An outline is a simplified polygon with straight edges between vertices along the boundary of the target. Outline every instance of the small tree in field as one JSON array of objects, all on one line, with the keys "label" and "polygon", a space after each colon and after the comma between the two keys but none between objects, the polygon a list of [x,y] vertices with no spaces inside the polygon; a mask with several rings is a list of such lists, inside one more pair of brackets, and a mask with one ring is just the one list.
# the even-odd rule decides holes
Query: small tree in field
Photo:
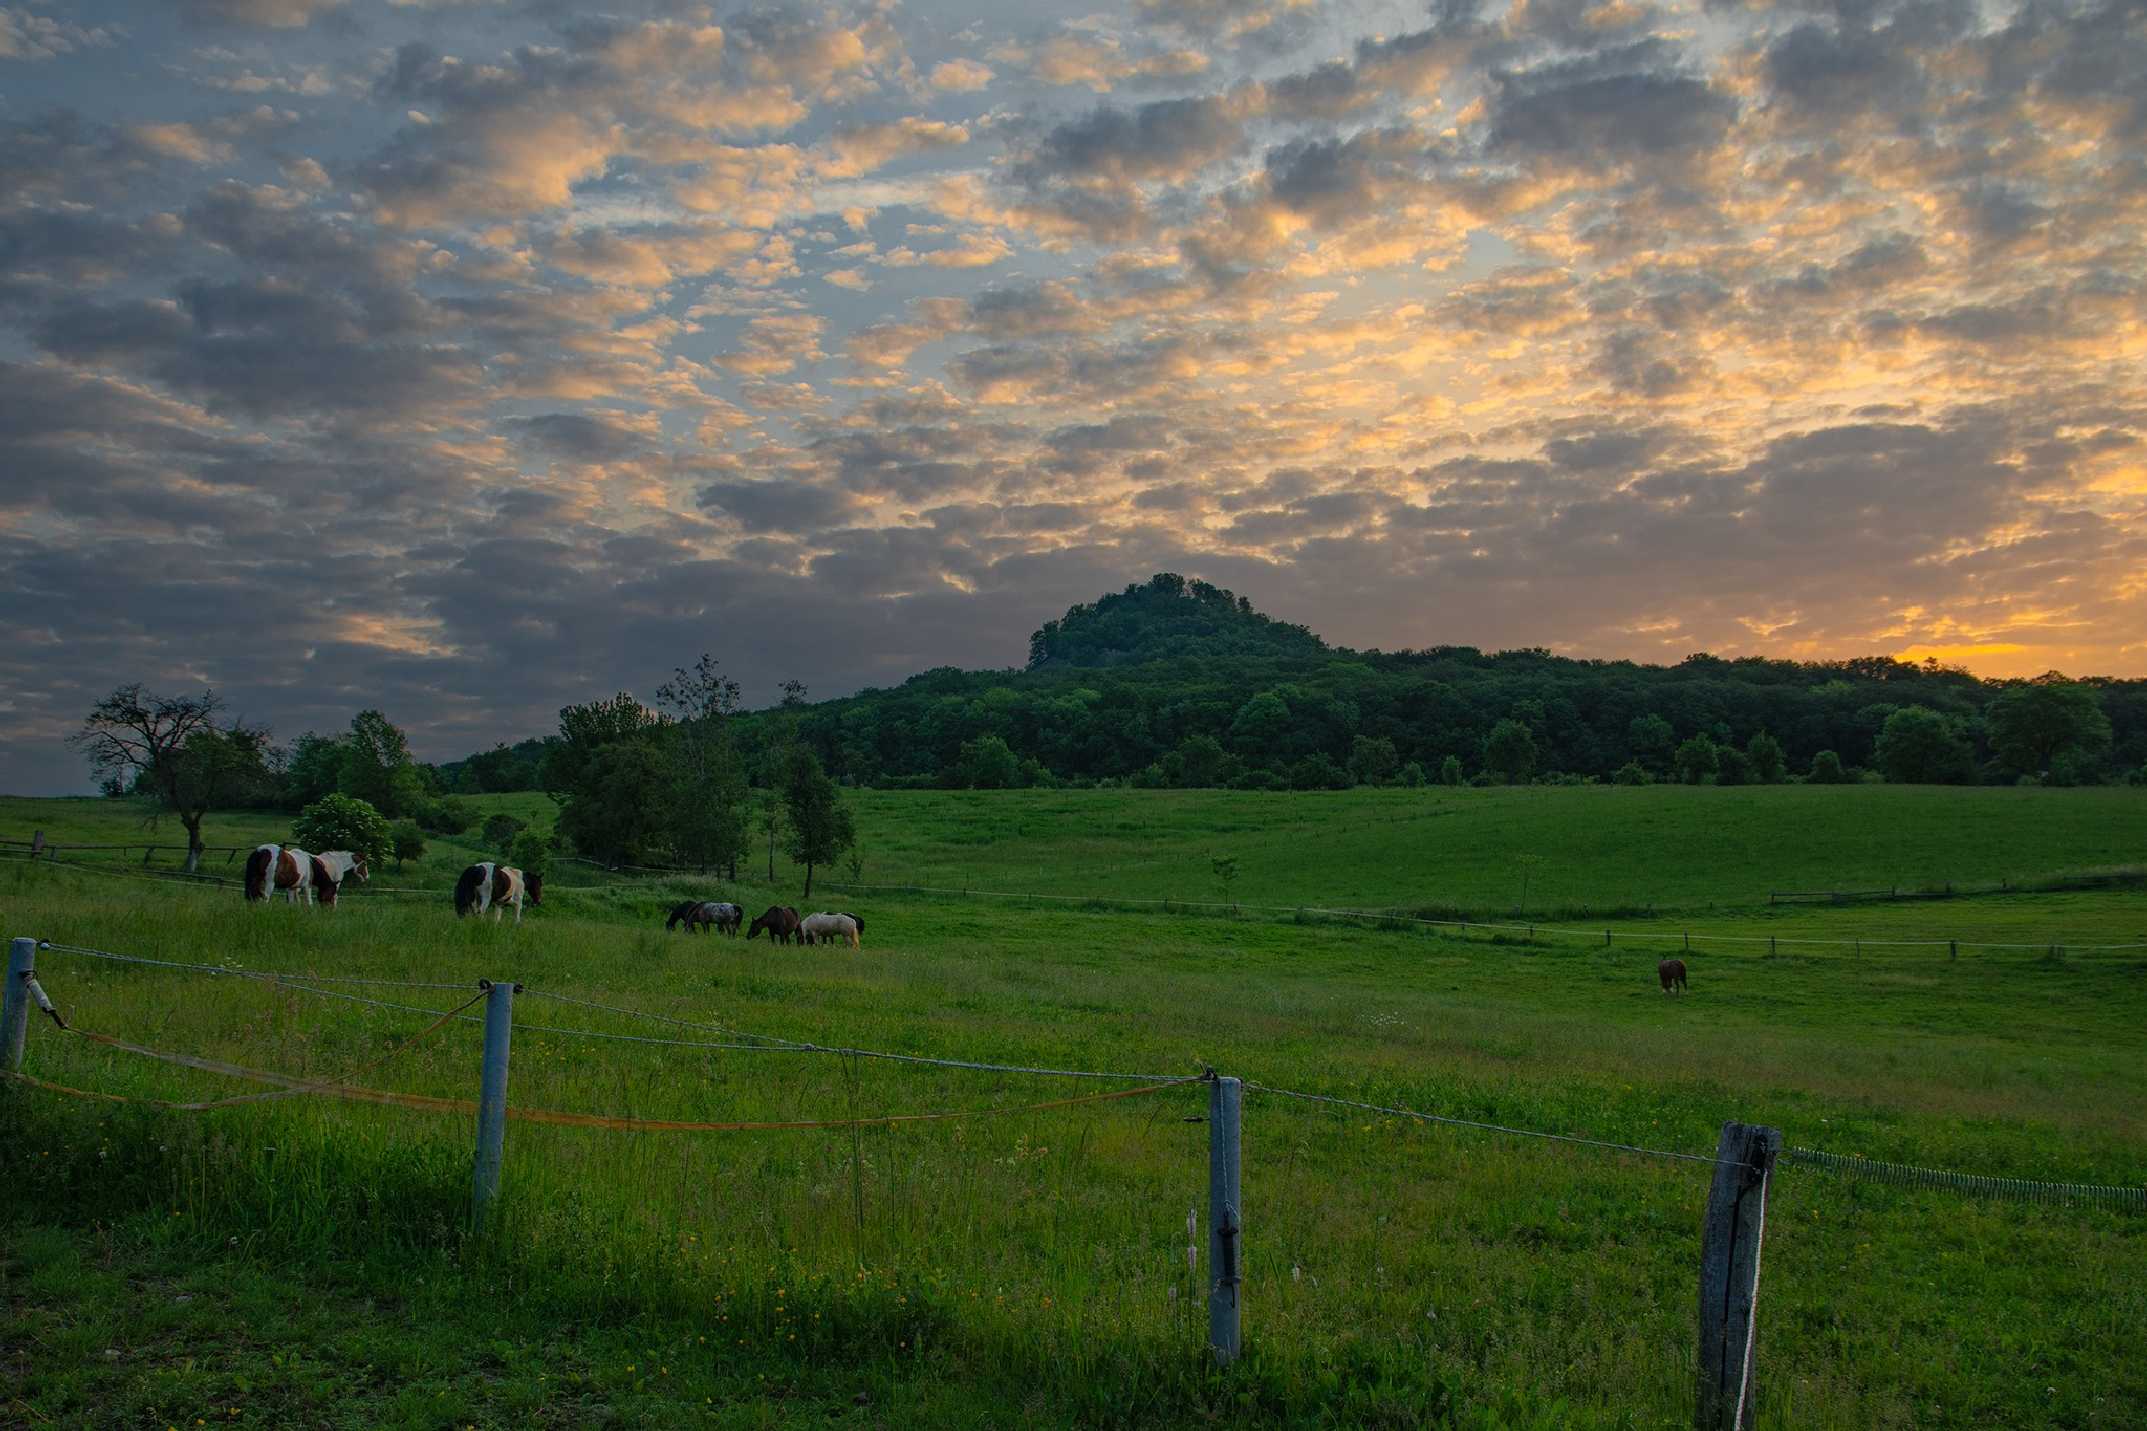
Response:
[{"label": "small tree in field", "polygon": [[1763,729],[1754,734],[1748,742],[1745,752],[1750,765],[1753,780],[1757,783],[1767,784],[1780,783],[1784,776],[1786,765],[1784,751],[1779,741]]},{"label": "small tree in field", "polygon": [[270,780],[264,761],[268,732],[235,720],[226,727],[216,721],[223,702],[209,690],[198,696],[158,697],[137,682],[119,687],[93,707],[81,730],[69,739],[110,787],[131,789],[155,800],[158,811],[176,814],[188,836],[187,870],[197,870],[204,845],[200,829],[208,810],[265,794]]},{"label": "small tree in field", "polygon": [[1719,766],[1718,752],[1713,740],[1703,732],[1688,739],[1678,747],[1674,762],[1679,777],[1684,783],[1698,785],[1709,775],[1716,774]]},{"label": "small tree in field", "polygon": [[395,845],[388,821],[367,801],[338,793],[329,795],[302,810],[293,825],[291,842],[313,853],[346,849],[374,862],[388,858]]},{"label": "small tree in field", "polygon": [[414,820],[406,819],[394,823],[390,828],[392,851],[397,870],[401,869],[406,860],[422,859],[426,851],[426,844],[422,830]]},{"label": "small tree in field", "polygon": [[551,836],[543,832],[526,829],[514,837],[507,862],[527,874],[545,875],[554,844]]},{"label": "small tree in field", "polygon": [[1848,784],[1848,776],[1839,755],[1831,750],[1822,750],[1813,756],[1807,780],[1813,784]]},{"label": "small tree in field", "polygon": [[1450,787],[1458,787],[1463,784],[1463,768],[1459,756],[1449,753],[1443,758],[1439,770],[1439,784]]},{"label": "small tree in field", "polygon": [[486,819],[482,827],[481,835],[486,848],[495,852],[507,850],[517,835],[527,826],[527,821],[503,812],[494,814]]},{"label": "small tree in field", "polygon": [[1652,777],[1647,769],[1636,760],[1630,760],[1615,771],[1612,778],[1615,784],[1627,786],[1642,786],[1652,783]]},{"label": "small tree in field", "polygon": [[795,746],[786,759],[782,795],[790,833],[787,851],[794,861],[807,867],[803,897],[809,898],[814,867],[833,861],[855,843],[854,818],[811,750]]},{"label": "small tree in field", "polygon": [[1537,756],[1535,741],[1527,725],[1511,718],[1498,721],[1484,742],[1484,767],[1508,784],[1526,783],[1534,772]]}]

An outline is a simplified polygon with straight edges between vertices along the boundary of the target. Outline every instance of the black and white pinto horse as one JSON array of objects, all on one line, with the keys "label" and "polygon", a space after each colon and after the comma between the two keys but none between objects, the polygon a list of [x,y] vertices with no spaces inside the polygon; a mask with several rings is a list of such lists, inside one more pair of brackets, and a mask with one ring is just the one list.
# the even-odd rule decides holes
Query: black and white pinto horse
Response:
[{"label": "black and white pinto horse", "polygon": [[500,921],[505,906],[512,905],[519,925],[525,898],[530,905],[541,907],[542,875],[524,873],[516,868],[491,862],[479,862],[466,868],[458,880],[454,893],[454,906],[458,917],[491,911],[495,922]]},{"label": "black and white pinto horse", "polygon": [[734,903],[689,900],[681,903],[671,910],[666,922],[667,930],[675,930],[682,921],[688,933],[697,933],[711,925],[728,936],[736,936],[743,921],[743,909]]},{"label": "black and white pinto horse", "polygon": [[247,902],[263,902],[279,891],[284,892],[291,904],[334,906],[342,881],[354,874],[362,882],[370,878],[364,857],[348,851],[329,851],[317,856],[290,845],[262,844],[250,853],[245,867],[244,892]]}]

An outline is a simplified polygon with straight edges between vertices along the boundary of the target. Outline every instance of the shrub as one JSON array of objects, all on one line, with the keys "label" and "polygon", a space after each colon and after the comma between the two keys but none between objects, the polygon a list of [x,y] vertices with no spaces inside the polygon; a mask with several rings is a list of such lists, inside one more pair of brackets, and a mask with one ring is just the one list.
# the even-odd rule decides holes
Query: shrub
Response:
[{"label": "shrub", "polygon": [[430,833],[448,836],[460,835],[472,827],[476,819],[475,814],[466,801],[454,796],[422,801],[415,812],[415,821],[419,828]]},{"label": "shrub", "polygon": [[553,841],[549,834],[526,828],[514,837],[507,862],[526,873],[543,876],[553,847]]},{"label": "shrub", "polygon": [[1745,784],[1750,782],[1752,775],[1752,765],[1746,753],[1731,745],[1722,745],[1717,748],[1717,783],[1724,786]]},{"label": "shrub", "polygon": [[348,850],[374,862],[388,857],[394,846],[388,822],[368,801],[334,792],[301,810],[292,828],[291,843],[315,853],[333,850]]},{"label": "shrub", "polygon": [[1837,753],[1831,750],[1823,750],[1814,755],[1806,782],[1814,784],[1849,784],[1849,777]]},{"label": "shrub", "polygon": [[528,822],[503,812],[496,813],[485,820],[481,833],[483,842],[488,849],[497,852],[510,847],[516,835],[526,828]]},{"label": "shrub", "polygon": [[1400,784],[1407,788],[1421,788],[1427,784],[1428,778],[1423,765],[1417,761],[1411,761],[1403,765],[1397,777]]},{"label": "shrub", "polygon": [[1272,791],[1285,789],[1285,782],[1273,772],[1265,769],[1252,769],[1241,772],[1230,783],[1230,788],[1241,790]]},{"label": "shrub", "polygon": [[1538,752],[1533,736],[1528,726],[1517,720],[1509,718],[1500,720],[1485,739],[1483,756],[1486,769],[1495,773],[1510,784],[1526,783],[1534,772]]},{"label": "shrub", "polygon": [[1289,782],[1291,787],[1298,790],[1345,789],[1351,784],[1348,773],[1333,759],[1322,751],[1303,758],[1290,767]]},{"label": "shrub", "polygon": [[392,854],[399,870],[407,860],[421,859],[426,851],[424,836],[417,822],[409,818],[395,822],[390,828]]},{"label": "shrub", "polygon": [[1683,742],[1675,753],[1674,764],[1680,780],[1685,784],[1701,785],[1707,776],[1716,774],[1719,769],[1719,752],[1711,738],[1703,732]]},{"label": "shrub", "polygon": [[1746,747],[1745,753],[1751,765],[1753,779],[1760,783],[1780,783],[1785,777],[1786,762],[1782,746],[1769,732],[1762,730],[1752,736]]},{"label": "shrub", "polygon": [[1439,773],[1439,784],[1451,787],[1457,787],[1463,784],[1463,767],[1458,755],[1448,754],[1441,762]]},{"label": "shrub", "polygon": [[1636,760],[1629,760],[1614,773],[1612,779],[1615,784],[1625,786],[1643,786],[1652,783],[1652,777],[1647,769]]}]

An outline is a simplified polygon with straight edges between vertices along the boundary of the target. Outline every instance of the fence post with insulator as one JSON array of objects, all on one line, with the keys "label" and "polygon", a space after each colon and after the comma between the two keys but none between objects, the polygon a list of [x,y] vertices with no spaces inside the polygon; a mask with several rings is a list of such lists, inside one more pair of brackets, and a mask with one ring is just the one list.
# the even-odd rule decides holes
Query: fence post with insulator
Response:
[{"label": "fence post with insulator", "polygon": [[481,1230],[499,1189],[503,1156],[513,997],[519,986],[510,981],[479,981],[486,992],[482,1069],[473,1182],[472,1222]]},{"label": "fence post with insulator", "polygon": [[1209,1080],[1209,1110],[1210,1232],[1209,1343],[1220,1365],[1229,1366],[1241,1351],[1242,1261],[1241,1135],[1242,1079],[1216,1076]]},{"label": "fence post with insulator", "polygon": [[1782,1140],[1778,1129],[1730,1121],[1723,1126],[1703,1228],[1701,1254],[1698,1389],[1695,1424],[1699,1431],[1744,1431],[1753,1424],[1756,1301],[1768,1186]]},{"label": "fence post with insulator", "polygon": [[10,1072],[19,1071],[23,1062],[31,997],[30,983],[34,976],[37,941],[33,938],[18,937],[11,940],[5,984],[4,997],[0,997],[0,1067]]}]

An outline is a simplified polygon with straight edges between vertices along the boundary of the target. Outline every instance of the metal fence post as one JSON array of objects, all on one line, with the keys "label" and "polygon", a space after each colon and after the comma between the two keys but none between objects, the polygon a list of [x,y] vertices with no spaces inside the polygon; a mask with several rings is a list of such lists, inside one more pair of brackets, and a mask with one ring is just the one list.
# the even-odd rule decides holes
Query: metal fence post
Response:
[{"label": "metal fence post", "polygon": [[23,1062],[31,994],[28,987],[35,970],[36,938],[17,937],[11,940],[4,993],[0,998],[0,1067],[12,1072],[20,1069]]},{"label": "metal fence post", "polygon": [[1209,1113],[1210,1150],[1209,1343],[1220,1365],[1230,1365],[1241,1351],[1242,1231],[1241,1169],[1241,1132],[1242,1080],[1232,1077],[1216,1077],[1210,1080]]},{"label": "metal fence post", "polygon": [[1730,1121],[1723,1126],[1703,1229],[1701,1251],[1698,1389],[1695,1424],[1699,1431],[1742,1431],[1753,1423],[1756,1301],[1768,1182],[1783,1139],[1778,1129]]},{"label": "metal fence post", "polygon": [[487,993],[484,1024],[483,1058],[473,1182],[473,1221],[480,1231],[499,1188],[503,1155],[513,996],[519,986],[511,982],[479,981]]}]

